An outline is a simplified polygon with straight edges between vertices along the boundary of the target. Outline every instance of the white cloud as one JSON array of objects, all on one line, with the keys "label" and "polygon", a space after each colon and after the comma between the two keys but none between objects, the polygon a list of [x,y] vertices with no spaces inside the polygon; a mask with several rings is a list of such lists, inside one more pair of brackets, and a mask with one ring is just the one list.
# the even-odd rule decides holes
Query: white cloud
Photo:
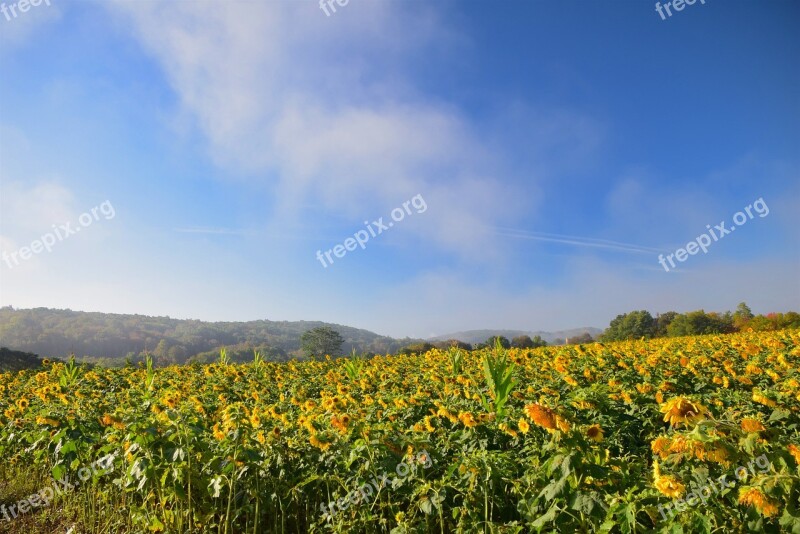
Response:
[{"label": "white cloud", "polygon": [[53,224],[62,223],[76,219],[77,213],[74,208],[74,198],[72,192],[56,181],[43,181],[29,185],[16,181],[2,180],[2,195],[0,195],[0,212],[2,212],[2,226],[3,232],[48,232]]},{"label": "white cloud", "polygon": [[[301,208],[309,202],[319,204],[325,212],[359,218],[386,211],[414,195],[422,194],[431,206],[425,225],[409,225],[409,231],[452,250],[491,245],[485,222],[511,221],[527,207],[519,200],[524,196],[495,151],[502,143],[479,130],[464,112],[440,100],[422,95],[407,82],[406,67],[420,57],[465,46],[467,39],[449,30],[432,6],[394,2],[353,2],[327,18],[316,3],[296,2],[168,2],[114,2],[115,11],[133,22],[134,33],[159,63],[180,100],[183,111],[193,116],[207,139],[215,161],[227,169],[275,186],[280,202],[277,225],[313,215]],[[570,138],[595,134],[576,120],[563,134]],[[542,132],[553,132],[552,120],[543,121]]]}]

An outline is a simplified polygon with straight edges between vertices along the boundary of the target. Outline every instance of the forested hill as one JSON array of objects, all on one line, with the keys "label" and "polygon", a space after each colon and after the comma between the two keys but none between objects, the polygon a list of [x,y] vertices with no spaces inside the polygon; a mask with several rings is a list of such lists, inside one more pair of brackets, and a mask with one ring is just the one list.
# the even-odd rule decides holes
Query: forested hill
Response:
[{"label": "forested hill", "polygon": [[37,355],[25,352],[15,351],[2,347],[0,350],[0,372],[15,371],[40,367],[42,361]]},{"label": "forested hill", "polygon": [[209,359],[209,353],[225,345],[233,355],[252,359],[252,348],[259,348],[269,360],[284,360],[300,348],[300,336],[306,331],[319,326],[330,326],[340,333],[345,340],[343,351],[348,352],[353,348],[359,351],[379,354],[392,353],[417,340],[407,339],[400,340],[375,334],[366,330],[314,321],[275,321],[263,320],[244,322],[208,322],[136,315],[83,312],[42,308],[16,310],[7,307],[0,309],[0,346],[36,353],[43,357],[64,358],[72,352],[80,359],[85,357],[98,363],[113,363],[129,357],[136,360],[147,350],[154,355],[159,365],[184,362],[191,359]]}]

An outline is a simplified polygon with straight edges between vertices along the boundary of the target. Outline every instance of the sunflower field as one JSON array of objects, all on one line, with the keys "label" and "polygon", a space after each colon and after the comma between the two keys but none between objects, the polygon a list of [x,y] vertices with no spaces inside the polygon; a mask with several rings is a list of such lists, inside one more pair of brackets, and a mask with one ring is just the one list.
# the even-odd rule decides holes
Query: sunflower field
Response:
[{"label": "sunflower field", "polygon": [[[800,331],[788,330],[529,349],[437,350],[411,356],[330,359],[308,362],[231,364],[223,358],[216,364],[153,369],[152,365],[112,369],[46,362],[42,369],[0,374],[0,486],[21,476],[37,489],[64,478],[75,480],[80,469],[106,456],[114,460],[110,473],[95,472],[81,485],[28,514],[72,513],[73,532],[207,532],[231,534],[269,532],[498,532],[800,532]],[[26,496],[2,493],[0,503],[7,506]],[[26,518],[0,519],[0,531]]]}]

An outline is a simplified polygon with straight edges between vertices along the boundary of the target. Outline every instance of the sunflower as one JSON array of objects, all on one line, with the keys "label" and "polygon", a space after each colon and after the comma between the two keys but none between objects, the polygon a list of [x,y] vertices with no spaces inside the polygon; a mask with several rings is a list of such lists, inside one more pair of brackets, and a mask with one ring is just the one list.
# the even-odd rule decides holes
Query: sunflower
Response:
[{"label": "sunflower", "polygon": [[516,430],[515,430],[509,425],[505,423],[500,423],[499,425],[498,423],[498,428],[505,433],[513,438],[517,438],[518,434]]},{"label": "sunflower", "polygon": [[25,398],[21,398],[17,400],[16,405],[20,411],[23,411],[27,409],[29,405],[29,401]]},{"label": "sunflower", "polygon": [[592,440],[597,442],[601,442],[604,437],[604,432],[601,426],[597,424],[594,424],[587,429],[586,432],[587,437]]},{"label": "sunflower", "polygon": [[651,442],[651,446],[652,452],[659,455],[662,459],[666,459],[670,453],[670,449],[672,442],[670,438],[664,436],[660,436]]},{"label": "sunflower", "polygon": [[260,417],[257,413],[253,413],[250,417],[250,422],[251,426],[255,429],[260,427],[262,422]]},{"label": "sunflower", "polygon": [[800,447],[794,444],[789,444],[787,448],[788,452],[793,456],[797,464],[800,465]]},{"label": "sunflower", "polygon": [[178,399],[176,396],[172,395],[167,395],[163,400],[164,404],[166,404],[170,409],[174,409],[177,405],[178,403]]},{"label": "sunflower", "polygon": [[348,426],[350,422],[350,417],[346,414],[340,417],[334,416],[331,419],[331,425],[337,429],[341,433],[346,433]]},{"label": "sunflower", "polygon": [[37,416],[36,419],[36,423],[40,425],[47,425],[51,426],[56,427],[60,425],[59,421],[56,420],[48,417]]},{"label": "sunflower", "polygon": [[477,423],[473,415],[469,412],[461,412],[458,417],[458,418],[462,423],[465,427],[470,428],[477,426]]},{"label": "sunflower", "polygon": [[524,433],[522,434],[527,434],[530,428],[529,424],[528,423],[524,418],[520,418],[517,425],[520,432]]},{"label": "sunflower", "polygon": [[568,420],[565,419],[557,415],[556,416],[556,425],[558,429],[559,430],[563,432],[569,432],[571,426]]},{"label": "sunflower", "polygon": [[431,419],[433,418],[430,416],[425,416],[423,422],[425,429],[429,432],[434,432],[435,428],[433,425]]},{"label": "sunflower", "polygon": [[741,429],[748,433],[755,433],[760,432],[765,430],[764,426],[761,422],[756,419],[750,418],[744,418],[741,422]]},{"label": "sunflower", "polygon": [[677,397],[670,400],[661,406],[660,410],[664,414],[664,422],[668,422],[672,426],[679,426],[683,424],[694,423],[705,418],[708,413],[708,409],[698,402],[682,397]]},{"label": "sunflower", "polygon": [[763,395],[755,389],[752,396],[752,400],[756,402],[764,405],[770,407],[776,407],[777,403],[773,400]]},{"label": "sunflower", "polygon": [[324,451],[330,447],[330,443],[322,441],[318,438],[316,434],[312,434],[309,439],[311,445]]},{"label": "sunflower", "polygon": [[553,430],[557,429],[556,422],[557,417],[554,411],[544,406],[535,403],[527,405],[524,409],[527,416],[536,424],[541,427],[549,430]]},{"label": "sunflower", "polygon": [[657,460],[654,464],[654,486],[663,494],[668,497],[677,498],[681,497],[685,492],[685,486],[674,477],[669,475],[662,475],[660,472],[660,468]]},{"label": "sunflower", "polygon": [[759,489],[751,487],[744,487],[739,489],[739,497],[738,502],[741,504],[754,506],[757,511],[762,515],[766,517],[770,517],[776,515],[778,512],[777,504],[762,493]]}]

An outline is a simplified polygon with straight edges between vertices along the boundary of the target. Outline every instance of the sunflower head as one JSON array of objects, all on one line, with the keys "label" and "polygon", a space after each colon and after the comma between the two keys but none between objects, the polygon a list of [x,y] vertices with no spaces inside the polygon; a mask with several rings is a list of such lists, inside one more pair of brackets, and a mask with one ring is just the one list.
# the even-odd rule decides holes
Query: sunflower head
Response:
[{"label": "sunflower head", "polygon": [[685,492],[685,486],[672,476],[662,476],[655,481],[655,486],[663,495],[673,498],[680,498]]},{"label": "sunflower head", "polygon": [[675,427],[692,424],[704,419],[709,413],[708,409],[698,402],[682,397],[676,397],[668,401],[661,406],[660,410],[664,414],[664,421]]},{"label": "sunflower head", "polygon": [[522,434],[527,434],[530,428],[530,426],[528,423],[524,418],[520,418],[517,425],[520,432],[524,433]]},{"label": "sunflower head", "polygon": [[788,452],[793,456],[798,465],[800,465],[800,447],[794,444],[789,444],[787,448]]},{"label": "sunflower head", "polygon": [[764,426],[761,422],[756,419],[750,418],[744,418],[741,422],[741,426],[742,430],[748,433],[755,433],[760,432],[765,430]]},{"label": "sunflower head", "polygon": [[589,439],[597,442],[601,442],[604,437],[604,432],[601,426],[596,424],[589,427],[586,431],[586,435]]},{"label": "sunflower head", "polygon": [[557,429],[557,417],[554,411],[542,405],[534,403],[527,405],[524,409],[527,416],[537,425],[548,430],[553,430]]},{"label": "sunflower head", "polygon": [[739,491],[739,496],[738,503],[746,505],[750,505],[754,507],[758,513],[766,517],[770,517],[776,515],[778,512],[777,504],[773,500],[769,498],[757,488],[751,487],[742,487]]}]

